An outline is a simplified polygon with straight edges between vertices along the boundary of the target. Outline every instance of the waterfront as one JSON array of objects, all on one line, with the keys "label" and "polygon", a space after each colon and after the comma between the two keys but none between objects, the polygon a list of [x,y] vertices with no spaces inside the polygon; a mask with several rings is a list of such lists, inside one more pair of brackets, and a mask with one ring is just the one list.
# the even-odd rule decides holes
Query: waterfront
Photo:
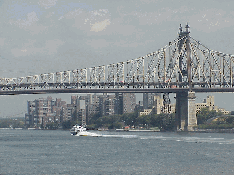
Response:
[{"label": "waterfront", "polygon": [[234,141],[233,134],[227,133],[200,133],[146,132],[111,132],[105,131],[99,132],[105,137],[81,137],[71,136],[69,131],[55,130],[57,131],[41,130],[0,130],[0,174],[158,174],[162,175],[169,174],[233,174],[234,170],[233,166],[234,162]]}]

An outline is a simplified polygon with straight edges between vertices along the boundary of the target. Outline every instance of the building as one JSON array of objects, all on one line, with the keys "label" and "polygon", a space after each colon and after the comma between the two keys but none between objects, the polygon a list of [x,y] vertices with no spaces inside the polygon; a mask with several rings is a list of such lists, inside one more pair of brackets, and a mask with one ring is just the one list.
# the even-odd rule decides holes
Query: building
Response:
[{"label": "building", "polygon": [[104,95],[103,108],[103,115],[105,116],[110,115],[114,115],[115,113],[115,95]]},{"label": "building", "polygon": [[115,102],[114,113],[118,115],[122,115],[123,113],[123,93],[115,93]]},{"label": "building", "polygon": [[25,115],[25,125],[28,127],[44,127],[49,123],[60,123],[62,122],[64,118],[63,117],[65,113],[64,112],[64,108],[66,107],[66,103],[65,101],[61,101],[61,99],[56,99],[56,101],[52,100],[52,97],[48,96],[47,98],[42,98],[36,99],[33,101],[28,101],[27,104],[27,112]]},{"label": "building", "polygon": [[211,110],[215,110],[216,112],[220,112],[224,114],[228,114],[231,112],[229,111],[228,111],[222,108],[220,108],[217,106],[215,106],[214,96],[208,95],[206,99],[204,99],[202,103],[196,103],[196,113],[198,112],[203,108],[208,108],[211,112]]},{"label": "building", "polygon": [[32,126],[38,126],[39,123],[38,112],[36,108],[37,108],[37,102],[35,101],[27,101],[27,113],[25,115],[25,125],[29,127]]},{"label": "building", "polygon": [[153,110],[151,109],[144,109],[144,111],[143,112],[139,112],[139,116],[146,115],[150,115],[151,114]]},{"label": "building", "polygon": [[87,117],[86,115],[87,120],[89,120],[89,116],[90,116],[94,114],[100,113],[99,108],[99,101],[100,99],[98,95],[94,94],[89,98],[91,98],[90,102],[91,103],[87,105]]},{"label": "building", "polygon": [[[170,104],[170,101],[168,101],[166,105],[164,104],[165,102],[163,98],[161,98],[161,95],[157,93],[144,93],[143,96],[143,109],[140,113],[139,111],[139,115],[148,115],[152,113],[156,114],[167,113],[175,113],[175,104]],[[167,100],[169,97],[168,95],[168,97]],[[149,108],[144,108],[147,107]]]},{"label": "building", "polygon": [[89,120],[93,114],[98,114],[101,116],[105,116],[117,114],[129,113],[134,112],[136,105],[136,99],[135,94],[129,93],[123,94],[124,93],[109,94],[105,93],[100,95],[94,94],[90,94],[79,96],[80,95],[71,96],[71,104],[66,104],[66,102],[59,99],[54,100],[49,96],[46,98],[40,98],[33,101],[28,101],[27,106],[27,112],[25,115],[25,122],[26,126],[31,127],[44,127],[48,124],[52,123],[56,123],[60,124],[64,121],[68,121],[69,120],[77,122],[79,124],[85,125]]},{"label": "building", "polygon": [[123,113],[130,113],[134,112],[136,105],[136,97],[134,93],[124,93],[123,96]]},{"label": "building", "polygon": [[54,101],[52,100],[51,104],[53,115],[54,113],[54,121],[59,123],[63,123],[61,122],[68,120],[67,117],[67,116],[64,109],[66,109],[66,102],[61,100],[61,98],[56,98],[56,100]]},{"label": "building", "polygon": [[73,121],[75,121],[79,124],[82,125],[86,125],[86,121],[87,107],[90,102],[90,96],[71,96],[71,104],[67,104],[68,118]]},{"label": "building", "polygon": [[115,108],[114,106],[115,110],[115,114],[123,115],[121,114],[125,113],[130,113],[134,112],[136,105],[136,97],[134,93],[116,93],[115,96]]},{"label": "building", "polygon": [[223,108],[218,108],[218,111],[224,114],[225,115],[231,114],[230,113],[230,111],[228,111]]},{"label": "building", "polygon": [[158,96],[154,96],[153,105],[154,110],[155,108],[155,113],[157,114],[161,114],[161,113],[163,109],[163,100],[160,96],[156,95]]},{"label": "building", "polygon": [[153,108],[154,102],[154,96],[159,96],[160,98],[161,95],[157,93],[143,93],[143,107],[144,109],[148,109]]}]

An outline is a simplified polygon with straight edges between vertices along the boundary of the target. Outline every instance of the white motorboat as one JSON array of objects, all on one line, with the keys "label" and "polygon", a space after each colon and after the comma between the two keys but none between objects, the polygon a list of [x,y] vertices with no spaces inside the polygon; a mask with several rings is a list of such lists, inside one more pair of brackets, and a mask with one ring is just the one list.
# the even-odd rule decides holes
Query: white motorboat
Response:
[{"label": "white motorboat", "polygon": [[75,125],[70,129],[71,135],[78,135],[76,134],[82,131],[86,131],[86,128],[82,126],[75,124],[77,125]]},{"label": "white motorboat", "polygon": [[70,131],[71,133],[71,135],[80,136],[88,136],[97,137],[102,136],[96,133],[88,132],[87,132],[85,127],[77,125],[74,125]]}]

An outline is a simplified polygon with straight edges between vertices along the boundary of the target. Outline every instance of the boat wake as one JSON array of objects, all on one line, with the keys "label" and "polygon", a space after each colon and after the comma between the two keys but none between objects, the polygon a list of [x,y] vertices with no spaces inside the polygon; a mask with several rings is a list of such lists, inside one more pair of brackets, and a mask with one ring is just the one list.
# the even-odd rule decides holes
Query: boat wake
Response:
[{"label": "boat wake", "polygon": [[74,136],[87,136],[96,137],[100,137],[103,135],[99,134],[85,131],[82,131],[78,133]]},{"label": "boat wake", "polygon": [[190,143],[210,143],[227,144],[234,144],[234,139],[220,138],[210,138],[204,137],[206,138],[198,137],[171,137],[155,136],[142,136],[138,138],[142,139],[146,139],[144,140],[151,139],[155,139],[169,141],[185,142]]},{"label": "boat wake", "polygon": [[105,137],[120,138],[138,138],[138,136],[136,135],[106,135],[90,132],[84,131],[86,132],[81,132],[75,135],[76,136],[83,136],[98,137]]},{"label": "boat wake", "polygon": [[136,135],[102,135],[102,137],[110,137],[123,138],[138,138],[138,136]]}]

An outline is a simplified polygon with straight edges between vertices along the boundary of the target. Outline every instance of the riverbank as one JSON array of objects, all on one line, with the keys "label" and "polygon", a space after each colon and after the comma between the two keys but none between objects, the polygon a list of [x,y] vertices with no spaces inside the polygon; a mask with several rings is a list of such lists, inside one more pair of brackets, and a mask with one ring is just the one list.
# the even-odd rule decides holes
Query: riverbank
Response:
[{"label": "riverbank", "polygon": [[[108,131],[125,132],[174,132],[172,131],[160,131],[160,129],[148,130],[150,129],[128,129],[130,130],[122,129],[101,129],[103,130],[99,129],[95,129],[93,130],[104,131]],[[193,131],[189,131],[188,132],[199,133],[234,133],[234,128],[232,129],[196,129]],[[28,129],[24,128],[0,128],[0,130],[52,130],[52,129],[48,129],[32,128],[26,128]],[[178,132],[186,132],[188,131],[177,131]],[[62,129],[53,129],[55,130],[64,130]]]},{"label": "riverbank", "polygon": [[234,133],[234,129],[197,129],[194,131],[193,132],[208,133]]},{"label": "riverbank", "polygon": [[160,129],[155,130],[151,130],[139,129],[141,130],[137,129],[128,129],[130,130],[122,129],[117,129],[114,131],[121,132],[125,131],[130,132],[160,132]]}]

